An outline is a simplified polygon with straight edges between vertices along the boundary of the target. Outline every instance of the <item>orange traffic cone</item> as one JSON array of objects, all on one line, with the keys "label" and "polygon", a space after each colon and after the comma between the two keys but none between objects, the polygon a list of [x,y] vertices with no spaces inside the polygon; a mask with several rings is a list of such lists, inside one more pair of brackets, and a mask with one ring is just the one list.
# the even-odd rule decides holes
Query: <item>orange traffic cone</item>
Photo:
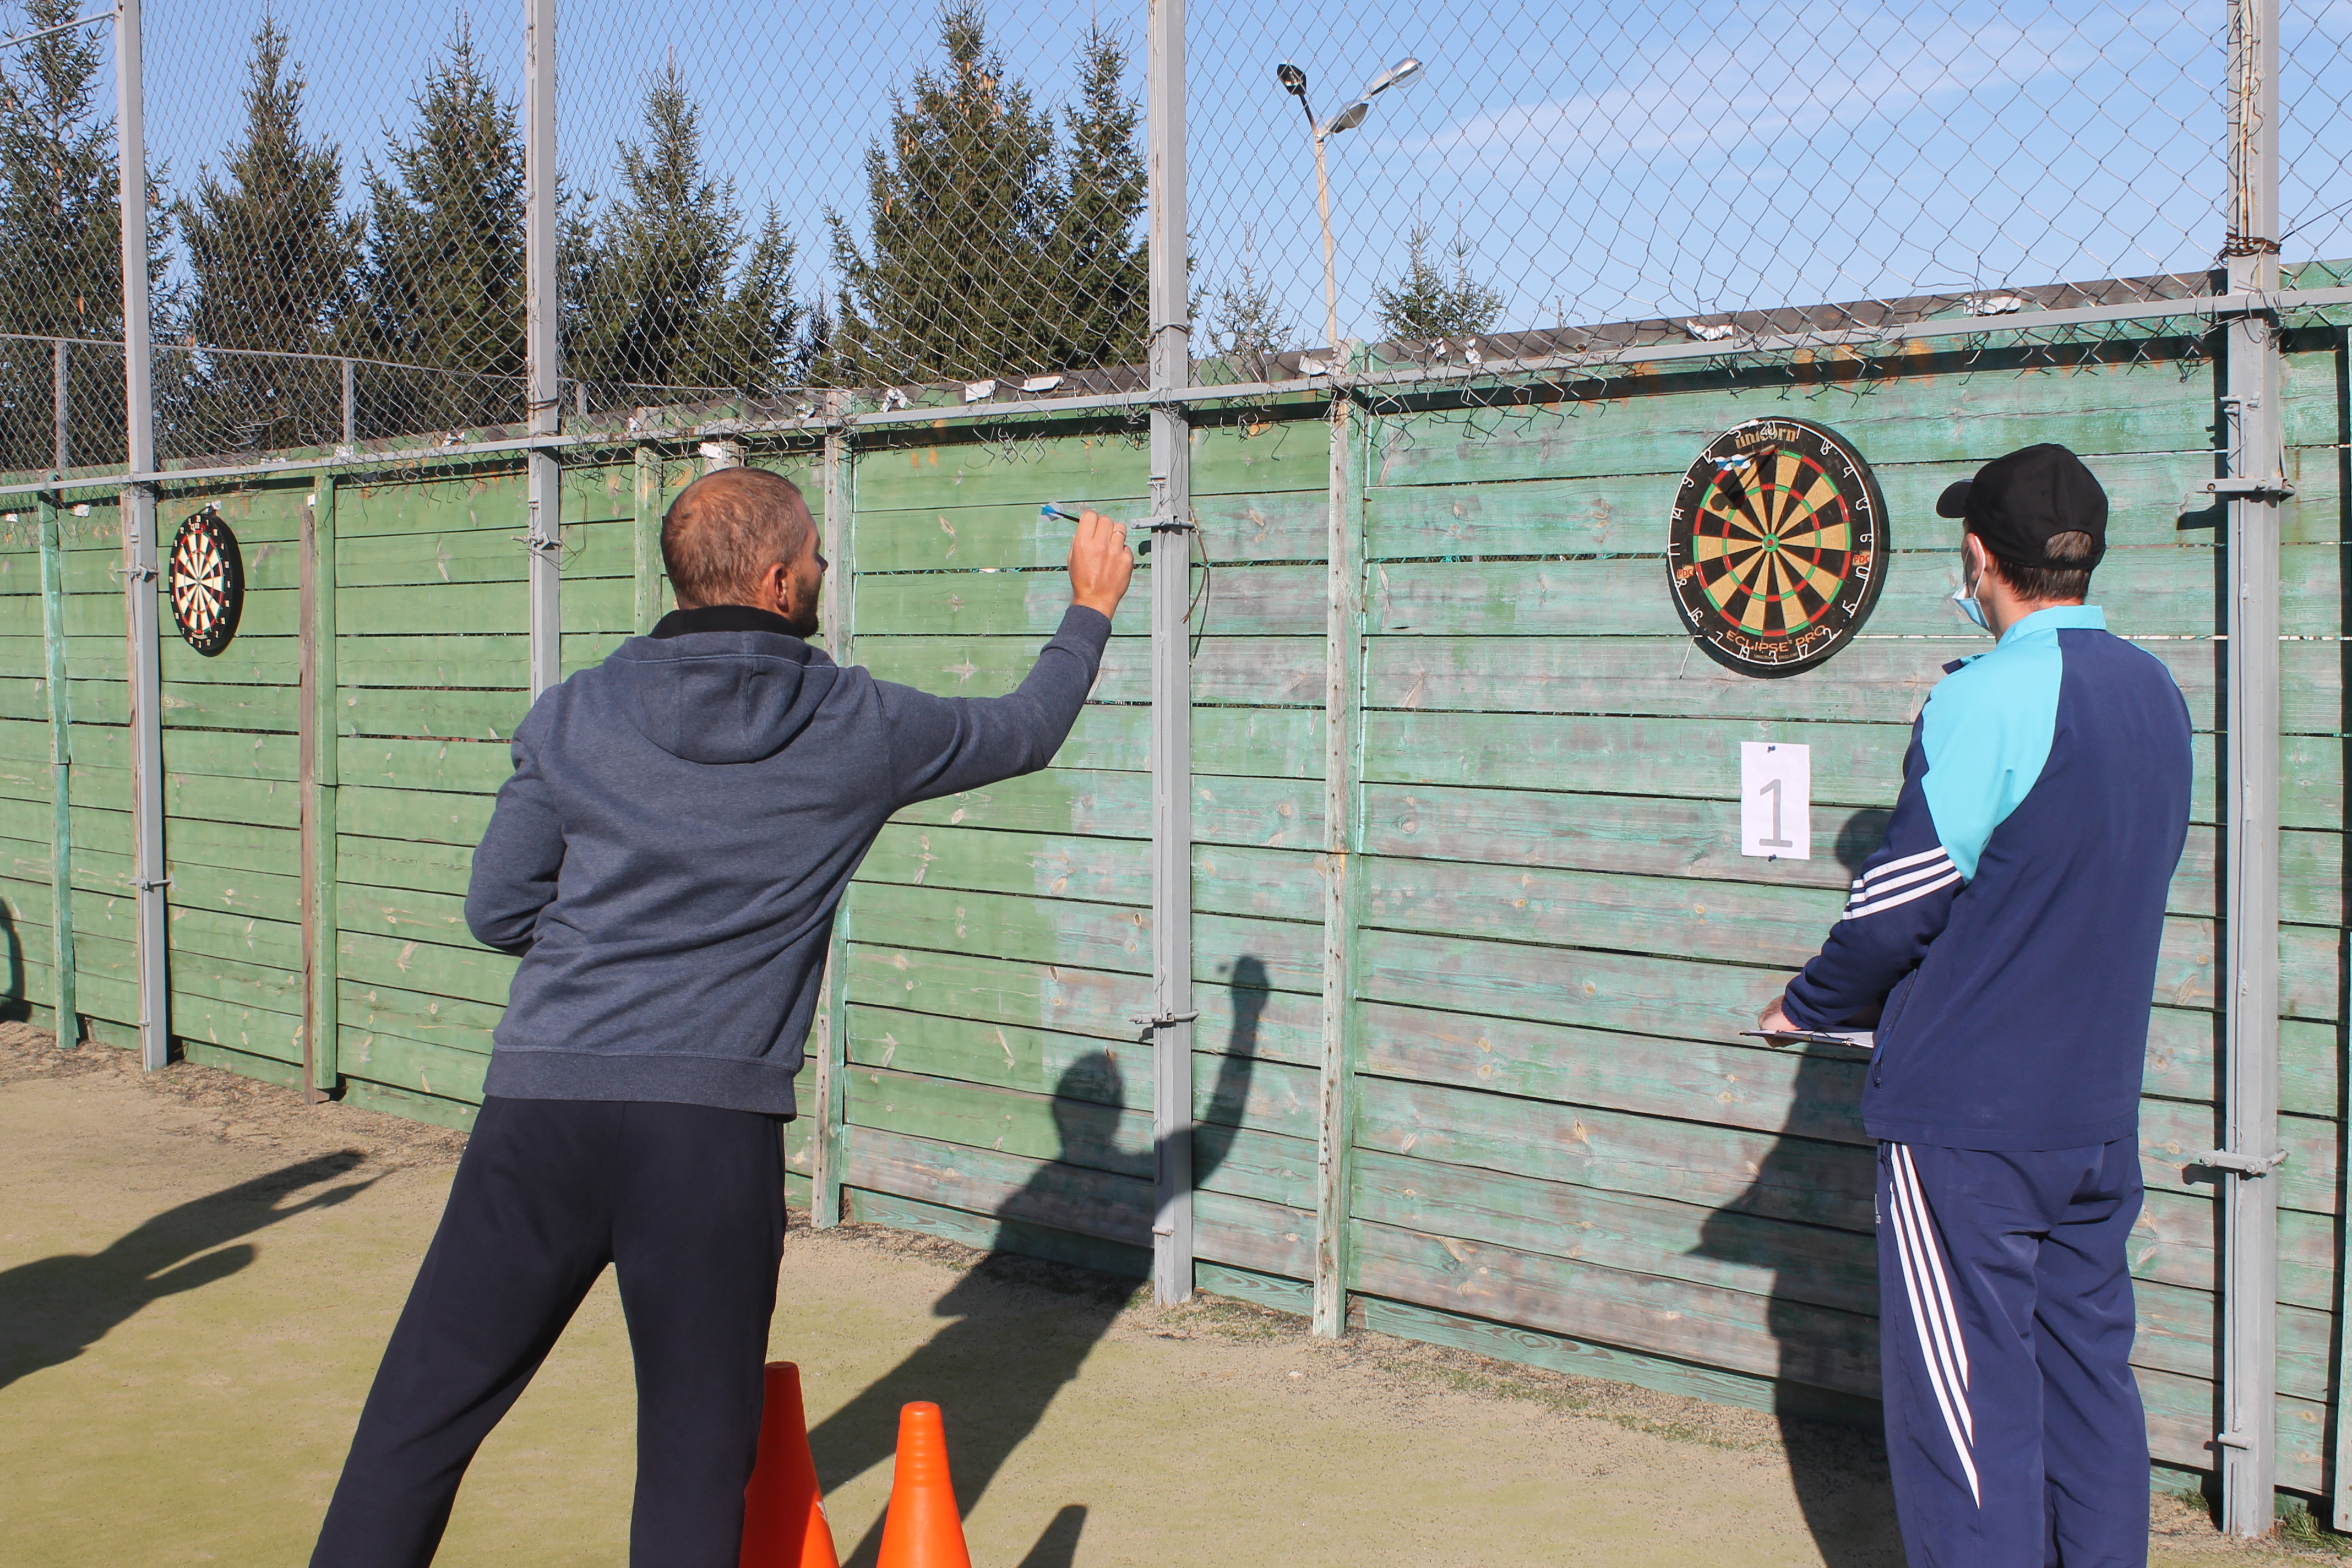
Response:
[{"label": "orange traffic cone", "polygon": [[788,1362],[771,1362],[764,1368],[764,1404],[756,1467],[746,1491],[740,1568],[839,1568],[823,1502],[809,1446],[797,1365]]},{"label": "orange traffic cone", "polygon": [[936,1404],[921,1402],[903,1405],[892,1489],[877,1568],[971,1568],[949,1468],[941,1412]]}]

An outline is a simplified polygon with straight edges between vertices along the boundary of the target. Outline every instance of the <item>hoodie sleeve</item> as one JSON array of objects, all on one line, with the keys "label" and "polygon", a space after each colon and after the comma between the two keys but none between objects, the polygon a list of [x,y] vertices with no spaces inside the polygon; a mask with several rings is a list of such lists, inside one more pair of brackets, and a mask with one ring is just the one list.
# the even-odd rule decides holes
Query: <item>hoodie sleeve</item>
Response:
[{"label": "hoodie sleeve", "polygon": [[515,770],[500,789],[491,819],[474,855],[465,910],[468,926],[478,942],[502,952],[520,952],[531,946],[540,912],[554,899],[564,854],[562,825],[547,782],[538,764],[538,750],[545,731],[537,710],[517,731],[510,748]]},{"label": "hoodie sleeve", "polygon": [[1881,1004],[1948,925],[1954,902],[1975,874],[1991,835],[2032,788],[2052,750],[2063,661],[2053,640],[2047,647],[2017,646],[1951,669],[1928,697],[1906,753],[1904,783],[1883,845],[1861,868],[1845,907],[1819,953],[1787,989],[1782,1005],[1790,1022],[1804,1028],[1831,1028]]},{"label": "hoodie sleeve", "polygon": [[887,682],[877,682],[890,727],[895,795],[894,809],[1041,769],[1052,763],[1091,689],[1111,627],[1109,617],[1074,604],[1018,689],[995,699],[945,698]]},{"label": "hoodie sleeve", "polygon": [[1892,988],[1923,959],[1928,946],[1943,930],[1964,879],[1952,854],[1940,840],[1925,786],[1929,765],[1924,740],[1916,729],[1906,758],[1905,781],[1884,841],[1853,879],[1848,901],[1820,952],[1788,986],[1781,1005],[1790,1022],[1801,1029],[1834,1029],[1883,1003]]}]

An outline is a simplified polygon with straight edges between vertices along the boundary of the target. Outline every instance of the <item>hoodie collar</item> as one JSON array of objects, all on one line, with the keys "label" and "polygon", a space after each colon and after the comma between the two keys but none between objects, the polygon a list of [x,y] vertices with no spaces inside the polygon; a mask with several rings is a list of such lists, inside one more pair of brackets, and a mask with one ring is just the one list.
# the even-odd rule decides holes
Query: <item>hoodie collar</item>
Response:
[{"label": "hoodie collar", "polygon": [[720,605],[673,610],[663,616],[648,635],[655,639],[666,639],[699,633],[719,632],[757,632],[798,637],[788,621],[777,614],[748,605]]}]

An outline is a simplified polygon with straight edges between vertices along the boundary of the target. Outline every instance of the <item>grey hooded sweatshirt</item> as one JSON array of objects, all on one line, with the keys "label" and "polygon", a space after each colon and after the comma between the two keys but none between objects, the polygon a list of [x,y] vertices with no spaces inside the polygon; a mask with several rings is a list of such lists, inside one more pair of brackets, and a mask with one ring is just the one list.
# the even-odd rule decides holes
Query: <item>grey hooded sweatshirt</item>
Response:
[{"label": "grey hooded sweatshirt", "polygon": [[479,942],[522,955],[487,1074],[486,1093],[510,1098],[681,1102],[789,1116],[838,903],[852,875],[890,815],[904,805],[1046,767],[1090,690],[1111,626],[1101,613],[1073,605],[1018,691],[990,700],[939,698],[838,665],[761,610],[722,606],[678,612],[539,698],[512,740],[514,767],[473,861],[466,917]]}]

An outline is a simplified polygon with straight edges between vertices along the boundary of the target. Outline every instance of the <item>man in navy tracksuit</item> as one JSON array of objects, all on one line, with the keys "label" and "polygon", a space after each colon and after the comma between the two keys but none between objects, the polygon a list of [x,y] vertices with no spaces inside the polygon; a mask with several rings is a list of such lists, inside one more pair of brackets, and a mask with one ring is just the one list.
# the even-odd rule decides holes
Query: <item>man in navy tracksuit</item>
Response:
[{"label": "man in navy tracksuit", "polygon": [[1866,861],[1824,946],[1765,1016],[1764,1028],[1822,1029],[1876,1022],[1876,1044],[1861,1109],[1878,1148],[1877,1210],[1885,1428],[1899,1516],[1912,1568],[2137,1568],[2147,1562],[2148,1468],[2144,1416],[2129,1363],[2136,1318],[2125,1243],[2143,1201],[2136,1131],[2147,1024],[2168,888],[2184,841],[2192,773],[2187,706],[2163,663],[2106,632],[2100,609],[2082,603],[2105,544],[2106,498],[2091,473],[2064,447],[2044,444],[2004,456],[1943,494],[1939,513],[1964,519],[1962,609],[2000,637],[1991,652],[1948,666],[1916,723],[1885,845]]},{"label": "man in navy tracksuit", "polygon": [[478,941],[522,954],[488,1070],[484,1100],[437,1231],[386,1351],[311,1560],[313,1568],[420,1568],[433,1559],[473,1453],[522,1392],[593,1282],[613,1265],[636,1364],[638,1465],[629,1560],[634,1568],[736,1568],[761,1412],[762,1380],[784,1228],[781,1121],[789,1119],[836,909],[857,864],[899,807],[1047,766],[1085,703],[1134,563],[1120,525],[1084,511],[1068,555],[1073,604],[1018,691],[990,700],[936,697],[841,666],[810,645],[824,562],[800,491],[782,476],[742,467],[703,476],[677,497],[663,523],[661,551],[678,609],[538,699],[512,738],[514,766],[473,862],[466,914]]}]

